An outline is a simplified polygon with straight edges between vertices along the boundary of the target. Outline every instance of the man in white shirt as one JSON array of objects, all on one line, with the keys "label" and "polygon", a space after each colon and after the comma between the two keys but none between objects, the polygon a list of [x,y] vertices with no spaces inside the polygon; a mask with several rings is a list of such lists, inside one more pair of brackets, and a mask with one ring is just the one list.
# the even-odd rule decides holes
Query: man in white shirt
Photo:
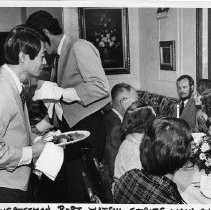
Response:
[{"label": "man in white shirt", "polygon": [[40,75],[40,66],[45,63],[44,52],[45,49],[44,44],[44,38],[37,32],[25,26],[21,25],[14,28],[9,34],[5,42],[4,49],[6,63],[0,68],[0,202],[27,202],[27,190],[31,169],[29,165],[33,158],[38,158],[44,148],[45,143],[42,139],[34,143],[31,134],[27,108],[22,92],[23,87],[22,83],[30,76],[36,77]]},{"label": "man in white shirt", "polygon": [[[178,78],[176,83],[177,87],[177,91],[180,99],[179,107],[179,118],[186,120],[191,128],[192,132],[193,131],[195,130],[196,120],[196,114],[197,110],[194,97],[194,81],[191,76],[187,75],[183,75]],[[176,113],[178,110],[175,105],[175,117],[176,116],[178,116],[178,112],[177,114]]]}]

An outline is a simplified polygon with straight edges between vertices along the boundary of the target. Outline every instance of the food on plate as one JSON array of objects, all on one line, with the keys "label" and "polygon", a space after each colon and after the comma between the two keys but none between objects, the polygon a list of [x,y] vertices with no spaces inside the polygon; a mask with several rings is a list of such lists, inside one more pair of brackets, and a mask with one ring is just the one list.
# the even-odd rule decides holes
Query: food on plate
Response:
[{"label": "food on plate", "polygon": [[65,141],[67,142],[76,140],[81,139],[82,139],[86,136],[84,134],[76,132],[72,133],[66,134],[57,135],[53,136],[53,139],[51,141],[55,144],[63,143]]}]

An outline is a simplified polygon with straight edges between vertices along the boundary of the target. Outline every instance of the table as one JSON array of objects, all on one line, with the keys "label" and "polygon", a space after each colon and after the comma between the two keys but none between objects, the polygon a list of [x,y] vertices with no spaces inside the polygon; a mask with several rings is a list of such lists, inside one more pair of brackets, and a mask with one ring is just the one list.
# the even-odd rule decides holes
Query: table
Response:
[{"label": "table", "polygon": [[174,180],[174,181],[177,185],[181,195],[185,201],[189,204],[211,204],[211,199],[205,197],[200,191],[199,183],[200,181],[200,177],[201,171],[200,173],[197,167],[184,167],[175,173]]}]

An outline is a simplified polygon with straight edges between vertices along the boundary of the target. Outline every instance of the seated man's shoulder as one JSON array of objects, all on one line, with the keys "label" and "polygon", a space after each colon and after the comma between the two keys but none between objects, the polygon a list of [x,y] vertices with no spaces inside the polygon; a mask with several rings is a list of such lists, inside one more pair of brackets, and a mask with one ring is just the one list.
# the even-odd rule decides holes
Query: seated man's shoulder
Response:
[{"label": "seated man's shoulder", "polygon": [[104,118],[105,121],[112,124],[117,124],[121,125],[121,121],[117,114],[111,109],[109,111],[105,113]]}]

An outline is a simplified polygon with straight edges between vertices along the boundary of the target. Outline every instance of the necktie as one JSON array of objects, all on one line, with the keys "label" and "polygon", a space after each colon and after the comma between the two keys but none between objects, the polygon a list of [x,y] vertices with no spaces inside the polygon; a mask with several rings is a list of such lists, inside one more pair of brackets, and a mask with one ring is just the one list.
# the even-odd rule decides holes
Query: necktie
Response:
[{"label": "necktie", "polygon": [[180,116],[182,114],[184,107],[184,101],[182,101],[180,107]]},{"label": "necktie", "polygon": [[55,62],[54,66],[55,70],[55,74],[53,80],[53,82],[57,82],[57,74],[58,68],[59,56],[57,53],[55,57]]},{"label": "necktie", "polygon": [[21,99],[23,107],[24,107],[25,101],[26,103],[27,94],[24,86],[22,86],[22,90],[20,94]]}]

